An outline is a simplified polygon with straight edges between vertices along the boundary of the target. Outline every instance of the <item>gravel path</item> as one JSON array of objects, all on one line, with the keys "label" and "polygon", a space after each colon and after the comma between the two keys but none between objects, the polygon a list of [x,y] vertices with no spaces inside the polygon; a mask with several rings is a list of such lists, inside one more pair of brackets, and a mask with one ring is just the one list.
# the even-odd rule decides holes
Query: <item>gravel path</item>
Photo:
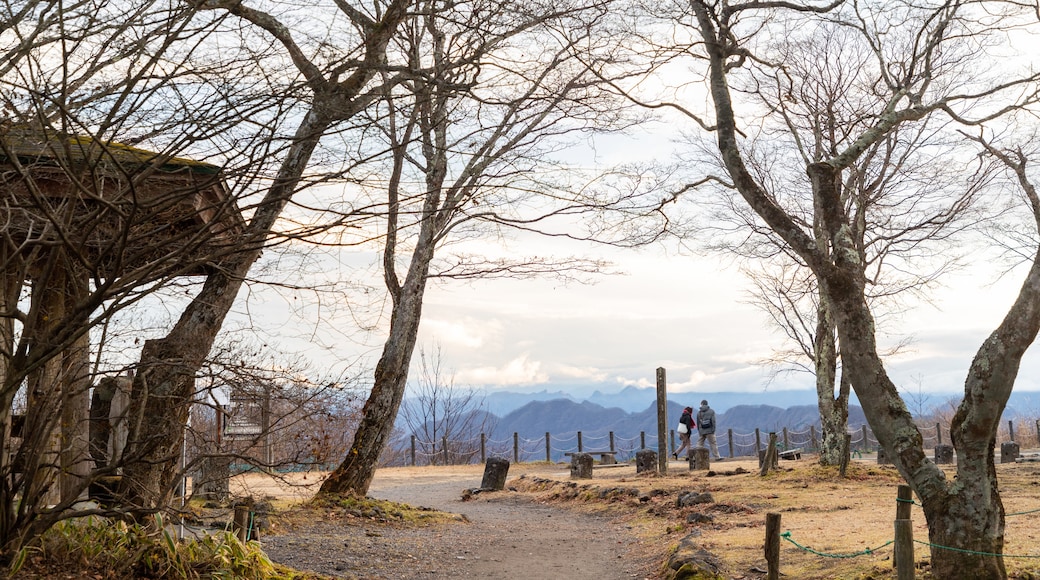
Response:
[{"label": "gravel path", "polygon": [[465,515],[468,521],[419,529],[386,525],[350,525],[320,521],[286,535],[265,537],[261,544],[274,561],[340,578],[385,579],[427,578],[538,579],[579,579],[616,580],[648,577],[647,565],[628,552],[638,546],[631,531],[623,524],[607,517],[582,514],[538,503],[525,494],[508,491],[475,494],[469,501],[461,501],[463,490],[480,486],[480,473],[402,477],[375,477],[369,496]]}]

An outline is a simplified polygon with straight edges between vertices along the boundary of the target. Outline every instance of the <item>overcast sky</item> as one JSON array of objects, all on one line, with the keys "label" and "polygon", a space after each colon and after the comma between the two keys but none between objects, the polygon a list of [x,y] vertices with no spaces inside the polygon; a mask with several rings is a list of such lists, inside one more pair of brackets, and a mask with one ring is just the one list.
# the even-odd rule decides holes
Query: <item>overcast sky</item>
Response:
[{"label": "overcast sky", "polygon": [[[595,388],[609,393],[630,385],[653,386],[657,366],[666,368],[670,392],[708,392],[812,389],[811,377],[802,373],[783,376],[770,383],[768,370],[756,364],[781,344],[781,337],[769,326],[763,314],[747,303],[748,293],[743,276],[719,257],[680,255],[656,247],[634,252],[583,247],[587,251],[613,260],[621,274],[598,277],[595,284],[562,284],[549,280],[497,280],[435,284],[427,291],[419,341],[428,351],[440,345],[444,366],[455,371],[456,384],[502,390],[565,390],[581,397]],[[902,389],[932,393],[960,393],[973,353],[1003,317],[1025,273],[1019,270],[994,283],[995,273],[981,266],[946,278],[946,286],[932,293],[934,304],[919,304],[897,319],[892,328],[913,336],[913,342],[903,354],[890,360],[889,372]],[[373,365],[386,333],[370,332],[367,344],[334,338],[339,329],[350,335],[359,323],[350,312],[328,308],[286,308],[297,300],[291,293],[265,294],[250,297],[251,324],[278,339],[282,348],[304,352],[317,367],[344,366],[362,356]],[[1035,346],[1025,361],[1016,390],[1040,390],[1040,354]],[[574,253],[557,240],[544,240],[545,248],[525,248],[539,254],[551,246]]]}]

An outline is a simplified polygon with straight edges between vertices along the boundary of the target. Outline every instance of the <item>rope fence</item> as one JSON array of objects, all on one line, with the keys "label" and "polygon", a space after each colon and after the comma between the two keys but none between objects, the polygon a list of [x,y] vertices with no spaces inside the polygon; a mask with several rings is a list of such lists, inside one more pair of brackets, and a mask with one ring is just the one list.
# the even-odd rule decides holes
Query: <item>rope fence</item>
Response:
[{"label": "rope fence", "polygon": [[[781,538],[803,552],[824,558],[845,559],[874,555],[889,546],[893,547],[893,565],[899,579],[914,578],[914,565],[913,544],[925,545],[930,549],[946,550],[989,557],[1024,559],[1040,559],[1040,554],[1013,554],[985,552],[947,546],[914,539],[910,522],[910,507],[921,505],[913,500],[910,486],[900,484],[896,500],[896,518],[894,522],[894,538],[876,547],[850,552],[825,552],[800,543],[794,539],[791,530],[780,533],[781,514],[769,512],[766,516],[766,535],[764,549],[766,559],[768,579],[779,578],[780,555],[779,544]],[[1006,517],[1024,515],[1040,512],[1040,508],[1006,514]]]},{"label": "rope fence", "polygon": [[[508,439],[490,439],[484,433],[468,438],[454,438],[442,437],[437,440],[422,440],[416,435],[411,435],[409,460],[412,466],[419,465],[484,463],[488,457],[509,459],[515,463],[528,462],[558,462],[569,454],[588,451],[611,452],[618,461],[630,461],[640,449],[657,449],[657,435],[642,431],[630,437],[620,436],[612,431],[592,435],[578,431],[561,434],[546,432],[544,437],[533,438],[521,437],[516,431]],[[744,434],[730,429],[716,434],[720,454],[731,459],[741,457],[758,457],[767,446],[768,434],[772,432],[778,433],[778,451],[819,452],[821,447],[821,435],[815,425],[797,429],[783,427],[775,431],[758,429]],[[948,427],[945,432],[941,424],[918,426],[926,449],[935,448],[937,462],[947,463],[953,460]],[[850,453],[855,457],[880,451],[879,443],[867,423],[847,429],[850,440]],[[1008,421],[1007,430],[998,439],[1002,446],[1015,442],[1015,429],[1013,421]],[[673,429],[668,432],[668,447],[672,452],[679,447],[679,436]],[[1036,439],[1040,442],[1040,419],[1034,423]],[[401,461],[400,453],[396,453],[391,465]],[[692,442],[697,443],[696,430],[691,437]],[[948,447],[942,457],[939,452]]]}]

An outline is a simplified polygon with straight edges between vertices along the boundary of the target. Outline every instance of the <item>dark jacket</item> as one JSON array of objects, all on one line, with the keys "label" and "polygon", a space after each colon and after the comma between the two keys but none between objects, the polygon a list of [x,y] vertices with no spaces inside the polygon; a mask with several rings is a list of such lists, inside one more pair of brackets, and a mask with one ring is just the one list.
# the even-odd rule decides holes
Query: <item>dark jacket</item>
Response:
[{"label": "dark jacket", "polygon": [[715,411],[706,405],[703,405],[698,412],[696,421],[698,425],[698,432],[702,435],[714,434],[716,429],[715,420]]},{"label": "dark jacket", "polygon": [[695,424],[691,413],[684,411],[681,416],[679,421],[687,426],[688,430],[687,434],[692,434]]}]

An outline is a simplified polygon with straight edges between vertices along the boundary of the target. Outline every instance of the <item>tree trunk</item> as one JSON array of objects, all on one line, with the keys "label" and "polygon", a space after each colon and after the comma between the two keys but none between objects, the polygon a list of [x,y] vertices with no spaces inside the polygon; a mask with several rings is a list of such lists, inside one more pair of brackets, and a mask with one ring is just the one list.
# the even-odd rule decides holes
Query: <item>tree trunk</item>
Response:
[{"label": "tree trunk", "polygon": [[415,249],[409,274],[399,292],[390,291],[398,296],[391,317],[391,329],[375,371],[373,389],[363,409],[362,418],[347,456],[322,484],[319,494],[339,494],[354,493],[365,496],[373,479],[380,455],[392,430],[405,390],[411,358],[415,347],[429,268],[433,255],[433,241],[430,233],[424,232]]},{"label": "tree trunk", "polygon": [[243,251],[233,256],[208,276],[200,293],[194,298],[166,337],[145,342],[133,384],[127,415],[129,430],[124,456],[125,467],[120,492],[127,505],[138,518],[165,505],[174,490],[185,427],[195,392],[194,383],[195,374],[204,362],[250,268],[259,257],[263,243],[281,212],[291,197],[318,142],[332,121],[312,111],[297,130],[296,139],[279,171],[280,177],[268,192],[249,224],[242,240]]},{"label": "tree trunk", "polygon": [[843,372],[839,382],[837,366],[838,353],[831,301],[822,286],[819,290],[819,305],[817,309],[817,324],[814,347],[814,363],[818,404],[821,420],[821,442],[819,461],[821,465],[838,466],[843,462],[844,438],[847,430],[848,414],[849,384]]},{"label": "tree trunk", "polygon": [[[929,542],[936,547],[931,550],[931,573],[936,578],[1007,578],[1002,556],[1004,544],[1004,510],[999,495],[993,457],[991,452],[988,458],[968,459],[974,465],[970,469],[984,470],[978,477],[959,480],[965,482],[944,502],[926,502],[924,509],[929,531]],[[940,547],[956,547],[956,551]]]}]

